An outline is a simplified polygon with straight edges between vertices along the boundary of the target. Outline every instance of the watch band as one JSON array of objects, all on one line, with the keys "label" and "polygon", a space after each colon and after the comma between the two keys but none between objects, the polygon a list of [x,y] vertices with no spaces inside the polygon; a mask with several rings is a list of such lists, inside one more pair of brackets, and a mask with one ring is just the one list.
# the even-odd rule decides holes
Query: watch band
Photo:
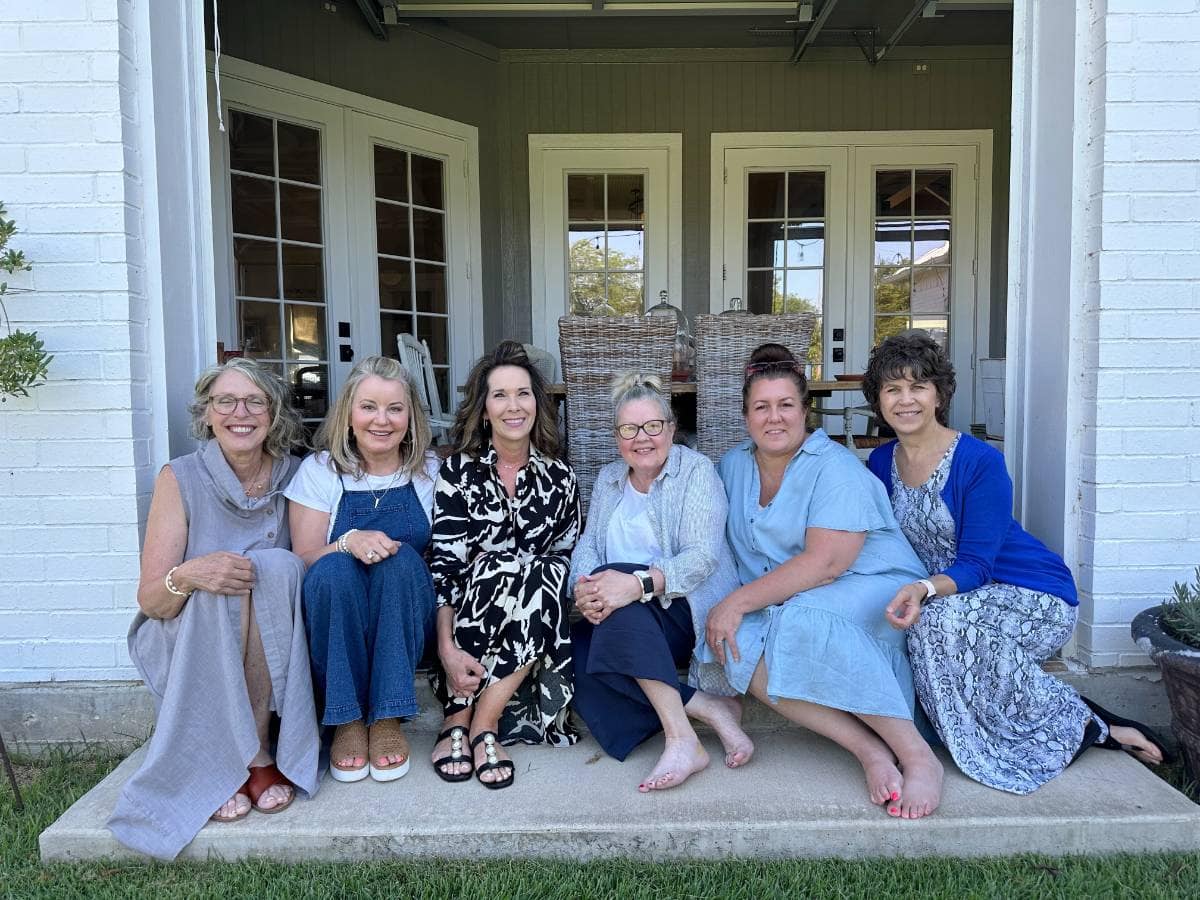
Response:
[{"label": "watch band", "polygon": [[938,596],[936,587],[932,581],[928,579],[919,579],[916,583],[923,585],[927,592],[925,598],[923,598],[922,603],[923,604]]},{"label": "watch band", "polygon": [[643,592],[640,601],[644,603],[650,601],[654,596],[654,586],[652,574],[647,570],[638,570],[633,573],[641,582]]}]

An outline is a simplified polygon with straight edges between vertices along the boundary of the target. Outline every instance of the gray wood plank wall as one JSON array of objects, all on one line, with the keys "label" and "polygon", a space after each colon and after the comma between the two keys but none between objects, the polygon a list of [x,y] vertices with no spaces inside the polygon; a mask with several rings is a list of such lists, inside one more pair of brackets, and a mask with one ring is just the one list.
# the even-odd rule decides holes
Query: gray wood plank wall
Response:
[{"label": "gray wood plank wall", "polygon": [[[329,13],[316,4],[282,4],[280,0],[247,0],[221,7],[221,37],[226,54],[479,127],[485,341],[490,345],[504,336],[527,340],[530,333],[528,134],[535,133],[679,132],[683,134],[684,308],[691,316],[708,306],[710,136],[717,131],[794,131],[992,129],[994,143],[991,311],[992,356],[1003,355],[1005,325],[1011,61],[1009,46],[902,48],[873,68],[855,51],[817,48],[795,67],[786,62],[784,50],[498,51],[431,25],[415,31],[394,30],[388,42],[373,39],[350,2]],[[913,74],[914,58],[930,62],[928,74]]]}]

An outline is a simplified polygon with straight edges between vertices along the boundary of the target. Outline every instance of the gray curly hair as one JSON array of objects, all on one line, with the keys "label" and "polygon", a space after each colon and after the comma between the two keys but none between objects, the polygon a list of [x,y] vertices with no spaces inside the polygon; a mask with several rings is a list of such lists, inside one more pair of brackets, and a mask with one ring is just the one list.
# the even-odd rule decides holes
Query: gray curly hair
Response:
[{"label": "gray curly hair", "polygon": [[193,399],[189,405],[192,435],[201,441],[213,438],[213,432],[206,419],[213,384],[225,372],[235,371],[245,376],[259,388],[268,399],[271,420],[264,446],[265,451],[272,457],[281,458],[289,453],[292,448],[305,445],[305,436],[300,417],[291,404],[289,390],[280,377],[252,359],[237,357],[204,370],[195,383]]}]

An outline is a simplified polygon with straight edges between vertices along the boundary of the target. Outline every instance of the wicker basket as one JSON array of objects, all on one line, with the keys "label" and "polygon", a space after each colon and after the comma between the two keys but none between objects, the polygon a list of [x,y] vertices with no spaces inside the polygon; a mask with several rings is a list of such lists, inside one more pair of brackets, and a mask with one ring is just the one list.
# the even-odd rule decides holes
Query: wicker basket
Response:
[{"label": "wicker basket", "polygon": [[775,342],[784,345],[801,361],[806,359],[815,324],[815,316],[810,313],[774,315],[700,315],[696,322],[697,427],[698,450],[715,462],[728,450],[746,437],[741,407],[741,391],[744,379],[743,371],[752,351],[765,342]]},{"label": "wicker basket", "polygon": [[582,504],[585,512],[599,468],[617,456],[612,429],[613,413],[610,395],[610,384],[614,373],[632,369],[660,376],[666,384],[670,379],[677,323],[666,317],[589,317],[565,316],[559,319],[560,360],[567,391],[566,411],[568,458],[577,476]]}]

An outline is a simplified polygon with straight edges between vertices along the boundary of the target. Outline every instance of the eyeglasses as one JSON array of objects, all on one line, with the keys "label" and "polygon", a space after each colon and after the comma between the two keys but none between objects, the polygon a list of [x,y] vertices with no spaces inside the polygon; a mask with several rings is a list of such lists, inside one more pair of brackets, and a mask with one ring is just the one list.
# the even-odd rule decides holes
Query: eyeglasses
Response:
[{"label": "eyeglasses", "polygon": [[616,432],[623,440],[632,440],[638,435],[639,431],[644,431],[647,436],[654,437],[662,433],[666,424],[666,420],[659,419],[655,420],[649,420],[641,424],[625,423],[616,426]]},{"label": "eyeglasses", "polygon": [[219,395],[211,397],[209,402],[216,411],[222,414],[230,414],[235,412],[239,404],[243,404],[247,413],[251,415],[259,415],[269,410],[269,401],[261,395],[252,395],[244,397],[238,397],[231,395]]},{"label": "eyeglasses", "polygon": [[786,360],[777,360],[750,364],[745,367],[744,375],[747,379],[756,375],[772,373],[793,373],[804,377],[804,368],[800,363]]}]

